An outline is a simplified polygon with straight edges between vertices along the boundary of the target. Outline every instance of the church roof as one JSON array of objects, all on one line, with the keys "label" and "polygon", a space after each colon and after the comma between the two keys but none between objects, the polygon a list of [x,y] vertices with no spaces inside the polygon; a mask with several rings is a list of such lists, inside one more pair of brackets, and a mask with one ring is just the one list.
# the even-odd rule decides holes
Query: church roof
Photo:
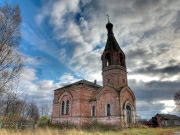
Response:
[{"label": "church roof", "polygon": [[92,87],[100,88],[103,87],[93,82],[88,81],[83,79],[84,80],[81,80],[71,84],[65,86],[55,90],[55,91],[60,89],[69,87],[75,85],[80,85],[84,84]]},{"label": "church roof", "polygon": [[117,51],[121,50],[120,47],[113,34],[109,34],[108,37],[107,42],[105,47],[105,51],[109,50],[112,51]]}]

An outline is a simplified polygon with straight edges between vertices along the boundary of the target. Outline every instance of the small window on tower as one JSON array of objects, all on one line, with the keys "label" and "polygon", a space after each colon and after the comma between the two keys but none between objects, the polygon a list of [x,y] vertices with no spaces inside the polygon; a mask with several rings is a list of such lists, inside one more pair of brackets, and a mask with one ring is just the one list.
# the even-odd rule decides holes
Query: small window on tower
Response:
[{"label": "small window on tower", "polygon": [[125,78],[123,78],[123,83],[125,83]]},{"label": "small window on tower", "polygon": [[109,78],[107,82],[110,83],[110,79]]},{"label": "small window on tower", "polygon": [[120,52],[119,57],[119,61],[121,66],[125,66],[123,56]]}]

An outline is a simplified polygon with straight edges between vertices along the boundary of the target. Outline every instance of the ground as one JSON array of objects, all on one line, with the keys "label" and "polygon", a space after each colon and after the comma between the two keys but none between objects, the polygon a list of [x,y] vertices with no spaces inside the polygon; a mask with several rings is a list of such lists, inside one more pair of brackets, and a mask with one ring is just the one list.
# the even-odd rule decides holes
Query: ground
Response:
[{"label": "ground", "polygon": [[145,127],[135,128],[129,128],[118,130],[107,130],[103,131],[93,130],[77,129],[73,128],[69,129],[65,128],[61,129],[49,127],[43,127],[45,128],[31,129],[20,130],[10,129],[0,129],[0,135],[25,135],[23,134],[30,135],[178,135],[180,130],[180,127],[159,128],[149,128]]}]

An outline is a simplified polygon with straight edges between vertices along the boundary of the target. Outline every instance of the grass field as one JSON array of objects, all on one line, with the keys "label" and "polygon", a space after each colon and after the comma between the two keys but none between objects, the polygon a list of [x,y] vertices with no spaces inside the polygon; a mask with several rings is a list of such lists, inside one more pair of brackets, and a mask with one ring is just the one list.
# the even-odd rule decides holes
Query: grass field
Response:
[{"label": "grass field", "polygon": [[44,127],[45,128],[31,129],[20,130],[16,129],[0,129],[0,135],[172,135],[174,132],[179,131],[180,131],[180,127],[162,128],[131,128],[116,130],[115,131],[111,130],[101,131],[93,130],[87,131],[89,130],[78,129],[72,128],[74,129],[60,129],[56,128]]}]

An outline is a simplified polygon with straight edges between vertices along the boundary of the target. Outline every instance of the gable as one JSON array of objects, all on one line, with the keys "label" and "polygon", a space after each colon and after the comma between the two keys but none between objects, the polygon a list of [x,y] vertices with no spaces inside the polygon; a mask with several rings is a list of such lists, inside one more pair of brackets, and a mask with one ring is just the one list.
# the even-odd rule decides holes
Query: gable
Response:
[{"label": "gable", "polygon": [[135,98],[135,96],[133,92],[130,88],[131,87],[126,86],[125,87],[124,86],[120,92],[120,97],[126,95],[125,93],[126,93],[131,96],[133,100],[137,100]]},{"label": "gable", "polygon": [[119,97],[119,95],[117,91],[113,88],[108,86],[104,86],[106,87],[102,88],[97,97],[99,99],[102,95],[109,94],[113,97]]},{"label": "gable", "polygon": [[73,97],[71,93],[66,91],[63,93],[62,94],[59,98],[59,102],[61,102],[62,98],[65,97],[72,99]]},{"label": "gable", "polygon": [[64,86],[53,91],[56,91],[68,88],[78,86],[85,85],[89,87],[94,87],[92,88],[98,89],[102,87],[103,86],[101,86],[97,84],[96,85],[96,81],[95,83],[85,80],[82,80],[78,81],[74,83]]}]

